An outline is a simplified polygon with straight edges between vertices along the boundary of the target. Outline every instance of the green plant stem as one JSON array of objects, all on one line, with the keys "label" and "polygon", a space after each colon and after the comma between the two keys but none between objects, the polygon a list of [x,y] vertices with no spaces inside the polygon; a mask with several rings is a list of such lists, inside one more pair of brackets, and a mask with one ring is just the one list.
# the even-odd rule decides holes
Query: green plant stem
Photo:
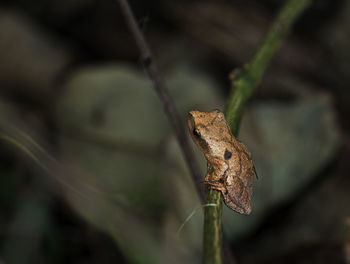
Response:
[{"label": "green plant stem", "polygon": [[[241,71],[237,75],[232,77],[232,88],[227,103],[225,111],[225,116],[233,134],[237,136],[240,122],[245,106],[255,89],[260,82],[263,75],[273,56],[279,48],[282,42],[285,38],[293,24],[302,12],[311,2],[311,0],[288,0],[281,9],[267,33],[257,51],[249,64],[245,65]],[[211,204],[217,204],[217,207],[205,207],[204,226],[203,248],[205,264],[219,264],[223,263],[222,259],[221,236],[222,197],[221,192],[214,190],[208,190],[206,203]]]},{"label": "green plant stem", "polygon": [[216,264],[218,263],[222,264],[222,258],[221,235],[221,229],[222,207],[222,197],[221,192],[215,190],[209,189],[207,193],[206,200],[207,198],[207,204],[216,204],[216,206],[210,206],[211,210],[206,210],[210,207],[205,207],[204,212],[204,223],[203,246],[203,263],[212,263]]},{"label": "green plant stem", "polygon": [[274,22],[265,36],[262,43],[253,57],[250,63],[244,66],[240,73],[239,71],[237,77],[233,76],[232,85],[232,89],[228,99],[225,111],[226,119],[231,128],[232,133],[236,135],[238,134],[239,126],[243,111],[248,100],[261,80],[264,73],[273,56],[279,48],[289,31],[292,25],[305,8],[311,3],[311,0],[288,0],[278,14]]}]

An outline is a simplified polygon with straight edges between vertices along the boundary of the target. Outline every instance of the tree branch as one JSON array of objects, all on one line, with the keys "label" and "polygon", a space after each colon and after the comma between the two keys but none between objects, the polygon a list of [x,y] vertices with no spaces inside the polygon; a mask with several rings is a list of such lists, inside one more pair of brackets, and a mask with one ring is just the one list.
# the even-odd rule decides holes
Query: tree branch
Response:
[{"label": "tree branch", "polygon": [[205,200],[204,190],[200,184],[202,177],[202,173],[194,156],[194,154],[191,148],[184,128],[175,106],[169,94],[166,84],[164,80],[159,72],[150,49],[145,39],[138,26],[134,16],[127,1],[128,0],[118,0],[120,6],[129,28],[130,29],[140,51],[142,59],[149,76],[153,82],[156,91],[163,105],[164,110],[175,132],[176,137],[182,151],[196,187],[202,202]]},{"label": "tree branch", "polygon": [[[225,114],[226,119],[231,128],[232,133],[237,136],[239,128],[239,124],[246,104],[257,86],[260,82],[263,75],[273,56],[276,52],[285,38],[291,27],[302,12],[311,2],[311,0],[288,0],[279,12],[250,63],[245,66],[238,75],[232,79],[232,88],[226,105]],[[221,234],[222,196],[220,192],[216,190],[209,190],[207,194],[207,203],[219,205],[215,207],[205,207],[203,248],[205,264],[222,264]]]}]

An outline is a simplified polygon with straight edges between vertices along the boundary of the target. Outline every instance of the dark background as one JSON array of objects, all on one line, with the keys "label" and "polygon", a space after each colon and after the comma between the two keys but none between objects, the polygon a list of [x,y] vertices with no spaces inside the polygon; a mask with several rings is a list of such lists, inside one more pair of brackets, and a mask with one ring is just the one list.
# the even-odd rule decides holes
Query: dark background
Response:
[{"label": "dark background", "polygon": [[[299,18],[293,30],[273,60],[250,103],[251,108],[264,102],[273,105],[286,106],[296,101],[305,93],[311,98],[320,94],[326,98],[335,122],[325,124],[330,131],[337,131],[337,143],[321,162],[317,162],[310,157],[304,159],[303,163],[314,167],[309,178],[281,203],[275,202],[270,205],[258,222],[237,237],[230,236],[230,246],[238,263],[350,263],[350,207],[348,203],[350,196],[349,162],[350,146],[349,136],[350,92],[350,6],[347,1],[316,0]],[[137,48],[120,12],[117,1],[75,0],[51,1],[39,0],[27,1],[0,1],[0,100],[11,107],[1,113],[1,134],[18,133],[10,129],[14,124],[36,138],[44,149],[57,159],[64,157],[60,140],[60,123],[57,119],[56,108],[67,89],[66,83],[79,68],[92,65],[127,64],[142,72],[142,65]],[[0,144],[0,263],[138,263],[129,257],[120,242],[116,243],[108,233],[92,225],[83,216],[77,215],[69,197],[62,198],[61,192],[37,165],[19,149],[3,140]],[[229,91],[230,85],[228,76],[230,72],[248,62],[283,1],[270,0],[258,1],[231,0],[207,1],[166,1],[130,1],[141,28],[150,44],[162,72],[190,60],[190,66],[215,82],[215,92],[225,98]],[[89,116],[91,124],[98,126],[107,117],[98,109]],[[154,198],[149,198],[156,211],[162,209],[165,205],[152,202]],[[161,222],[163,214],[155,213],[156,223]],[[294,132],[296,137],[303,143],[303,133]],[[40,159],[41,165],[50,163],[44,155]],[[276,139],[283,138],[283,133],[272,136]],[[265,174],[258,179],[264,183]],[[51,163],[49,171],[55,170]]]}]

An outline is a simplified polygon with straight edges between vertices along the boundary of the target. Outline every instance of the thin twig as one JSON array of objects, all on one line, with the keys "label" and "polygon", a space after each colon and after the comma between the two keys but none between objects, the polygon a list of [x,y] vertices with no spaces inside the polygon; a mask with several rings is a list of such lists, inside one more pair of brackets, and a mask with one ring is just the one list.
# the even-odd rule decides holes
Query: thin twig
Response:
[{"label": "thin twig", "polygon": [[118,0],[122,11],[125,17],[126,21],[140,51],[143,62],[151,80],[153,81],[154,87],[163,105],[164,110],[169,120],[173,127],[178,142],[180,146],[198,192],[203,203],[205,199],[204,190],[200,184],[199,184],[202,178],[202,173],[195,158],[194,154],[191,148],[179,115],[169,93],[165,82],[158,70],[151,51],[143,35],[140,30],[127,0]]},{"label": "thin twig", "polygon": [[[311,2],[311,0],[288,0],[284,5],[278,14],[274,22],[265,36],[262,43],[253,57],[250,63],[246,65],[236,77],[232,81],[232,89],[230,93],[225,111],[225,116],[233,134],[237,136],[240,122],[245,105],[259,83],[272,57],[276,52],[295,21],[302,12]],[[208,190],[206,203],[217,204],[218,206],[205,208],[203,249],[204,255],[204,264],[222,264],[221,231],[222,200],[222,196],[220,192],[216,190]]]},{"label": "thin twig", "polygon": [[[196,187],[202,202],[204,205],[205,197],[205,193],[203,188],[199,184],[202,180],[202,173],[196,161],[188,140],[180,118],[177,112],[174,104],[170,96],[164,80],[158,70],[157,66],[154,61],[152,53],[137,24],[134,16],[127,0],[118,0],[126,20],[141,53],[141,57],[149,75],[154,84],[154,87],[162,103],[169,120],[173,126],[177,139],[182,151]],[[228,246],[224,247],[224,255],[225,263],[234,263],[234,259]],[[223,244],[226,244],[225,240]]]}]

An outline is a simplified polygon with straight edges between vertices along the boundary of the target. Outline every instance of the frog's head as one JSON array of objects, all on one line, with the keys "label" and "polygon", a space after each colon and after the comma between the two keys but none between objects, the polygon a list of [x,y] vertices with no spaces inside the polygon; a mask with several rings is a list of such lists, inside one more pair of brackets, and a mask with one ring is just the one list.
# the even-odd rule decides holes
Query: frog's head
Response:
[{"label": "frog's head", "polygon": [[187,121],[189,130],[192,137],[195,142],[205,153],[208,149],[208,143],[211,139],[214,133],[216,133],[216,128],[217,124],[223,121],[224,117],[223,113],[218,110],[214,110],[210,112],[202,112],[197,110],[193,110],[188,113]]}]

